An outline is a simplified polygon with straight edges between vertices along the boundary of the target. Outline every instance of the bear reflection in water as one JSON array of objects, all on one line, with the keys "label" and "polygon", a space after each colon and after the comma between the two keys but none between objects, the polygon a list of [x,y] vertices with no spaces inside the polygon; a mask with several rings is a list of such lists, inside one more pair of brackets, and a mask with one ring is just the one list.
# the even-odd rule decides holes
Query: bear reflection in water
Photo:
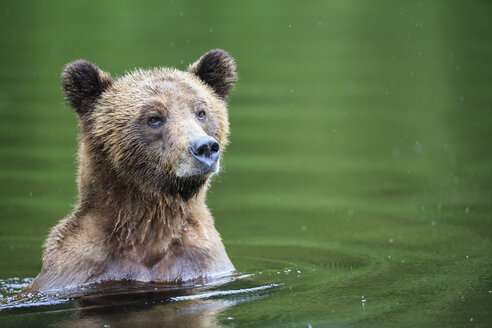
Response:
[{"label": "bear reflection in water", "polygon": [[[261,299],[268,296],[271,286],[265,286],[258,288],[251,288],[256,292],[246,292],[251,289],[239,290],[228,290],[224,293],[233,293],[233,296],[229,296],[211,295],[222,291],[210,292],[210,287],[186,287],[180,288],[175,286],[167,288],[161,284],[132,282],[111,282],[101,284],[102,291],[88,295],[84,295],[74,300],[67,311],[71,313],[66,320],[59,322],[59,326],[68,327],[90,327],[94,326],[129,327],[212,327],[221,326],[221,322],[227,325],[233,323],[234,318],[227,318],[223,313],[226,309],[239,303]],[[221,278],[217,283],[224,284],[236,278]]]},{"label": "bear reflection in water", "polygon": [[175,283],[229,274],[234,268],[226,253],[205,200],[211,177],[219,171],[221,154],[227,144],[229,128],[226,100],[237,79],[235,62],[227,52],[217,49],[207,53],[188,67],[186,72],[168,68],[137,70],[115,80],[90,62],[80,60],[68,64],[62,74],[62,84],[68,101],[78,115],[80,128],[78,185],[79,189],[79,202],[74,211],[53,228],[46,241],[41,272],[24,291],[29,293],[41,292],[48,294],[70,289],[80,285],[108,281],[169,282]]},{"label": "bear reflection in water", "polygon": [[216,327],[221,326],[221,322],[228,326],[234,322],[234,318],[228,318],[222,313],[228,308],[242,302],[248,302],[266,297],[267,294],[260,294],[237,296],[232,298],[198,299],[179,301],[173,301],[173,297],[182,297],[183,291],[166,292],[156,291],[147,293],[104,295],[96,297],[82,297],[74,301],[74,312],[68,319],[58,324],[64,327],[104,327],[104,325],[114,327]]}]

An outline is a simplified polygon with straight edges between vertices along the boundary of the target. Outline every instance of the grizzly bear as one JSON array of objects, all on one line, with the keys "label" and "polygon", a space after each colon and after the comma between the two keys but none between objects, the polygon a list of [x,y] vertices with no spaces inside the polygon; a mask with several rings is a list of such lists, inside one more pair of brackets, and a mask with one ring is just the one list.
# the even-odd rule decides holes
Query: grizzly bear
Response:
[{"label": "grizzly bear", "polygon": [[229,124],[226,103],[227,97],[237,80],[236,66],[232,57],[225,51],[217,49],[207,53],[188,67],[186,72],[170,68],[134,71],[114,80],[111,76],[87,61],[79,60],[67,65],[62,74],[62,84],[67,100],[78,116],[80,129],[79,140],[79,167],[78,174],[79,202],[73,212],[52,229],[44,245],[43,262],[41,272],[26,289],[27,292],[58,293],[90,284],[108,281],[129,281],[175,283],[223,275],[232,272],[234,268],[227,255],[205,200],[211,177],[219,171],[220,154],[228,143]]}]

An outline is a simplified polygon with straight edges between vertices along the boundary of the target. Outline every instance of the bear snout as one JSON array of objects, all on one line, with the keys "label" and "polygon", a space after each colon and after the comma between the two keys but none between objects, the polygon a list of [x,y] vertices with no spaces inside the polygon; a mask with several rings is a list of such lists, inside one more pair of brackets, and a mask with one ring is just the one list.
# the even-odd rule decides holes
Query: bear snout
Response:
[{"label": "bear snout", "polygon": [[220,147],[218,142],[213,138],[209,136],[203,136],[195,139],[191,143],[189,150],[191,154],[197,162],[201,165],[202,169],[206,172],[210,172],[214,170],[219,158],[219,151]]}]

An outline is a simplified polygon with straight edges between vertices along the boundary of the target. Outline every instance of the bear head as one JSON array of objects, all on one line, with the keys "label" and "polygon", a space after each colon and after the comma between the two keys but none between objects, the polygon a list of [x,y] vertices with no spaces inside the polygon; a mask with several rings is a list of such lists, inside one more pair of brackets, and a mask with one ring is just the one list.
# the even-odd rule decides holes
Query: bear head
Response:
[{"label": "bear head", "polygon": [[150,70],[137,70],[114,80],[111,76],[87,61],[79,60],[68,64],[62,74],[62,85],[67,99],[78,115],[81,128],[81,172],[86,167],[92,168],[94,174],[104,171],[114,179],[137,187],[141,192],[179,196],[186,200],[195,195],[219,169],[220,154],[225,148],[229,131],[226,98],[237,80],[235,62],[227,52],[217,49],[207,53],[189,67],[186,72],[170,68],[158,68]]}]

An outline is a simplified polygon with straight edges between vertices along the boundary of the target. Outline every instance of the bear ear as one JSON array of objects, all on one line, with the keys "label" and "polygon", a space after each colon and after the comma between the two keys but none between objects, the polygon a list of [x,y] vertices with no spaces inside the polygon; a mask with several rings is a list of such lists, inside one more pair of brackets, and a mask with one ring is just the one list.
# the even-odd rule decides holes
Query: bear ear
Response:
[{"label": "bear ear", "polygon": [[213,88],[213,89],[220,98],[225,99],[237,81],[238,77],[237,77],[235,61],[227,52],[221,49],[216,49],[210,51],[202,56],[199,60],[192,64],[188,68],[188,72],[196,75],[204,82]]},{"label": "bear ear", "polygon": [[104,72],[94,65],[84,60],[78,60],[68,64],[65,68],[62,74],[62,86],[65,92],[66,99],[75,110],[79,116],[83,116],[93,108],[96,101],[105,90],[112,85],[113,81],[110,75]]}]

